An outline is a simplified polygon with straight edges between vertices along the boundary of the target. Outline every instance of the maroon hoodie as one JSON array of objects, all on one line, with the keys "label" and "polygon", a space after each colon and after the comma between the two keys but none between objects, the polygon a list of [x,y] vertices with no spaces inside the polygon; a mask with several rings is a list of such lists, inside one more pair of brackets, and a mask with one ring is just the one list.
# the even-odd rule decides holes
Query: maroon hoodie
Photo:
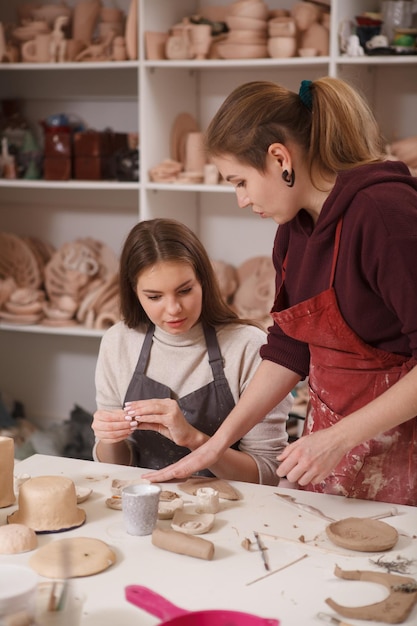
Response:
[{"label": "maroon hoodie", "polygon": [[[366,343],[388,352],[417,357],[417,179],[411,176],[406,165],[400,162],[388,161],[357,167],[339,174],[334,187],[323,207],[315,226],[306,210],[301,210],[294,219],[278,228],[274,243],[273,260],[277,274],[276,285],[278,290],[282,281],[282,263],[287,252],[287,265],[285,282],[287,299],[286,308],[310,298],[329,288],[335,231],[339,218],[343,215],[343,225],[334,285],[340,311],[349,327]],[[291,369],[304,377],[308,375],[309,363],[308,345],[286,336],[275,323],[269,330],[268,341],[261,349],[261,356]],[[279,310],[276,302],[272,310]]]}]

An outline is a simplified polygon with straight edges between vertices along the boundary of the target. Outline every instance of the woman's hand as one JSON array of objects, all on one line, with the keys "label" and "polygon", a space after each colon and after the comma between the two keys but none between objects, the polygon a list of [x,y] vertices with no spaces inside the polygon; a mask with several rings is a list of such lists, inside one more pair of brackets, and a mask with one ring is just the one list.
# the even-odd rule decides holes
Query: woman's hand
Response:
[{"label": "woman's hand", "polygon": [[178,403],[174,400],[166,398],[164,399],[154,399],[126,402],[125,407],[126,415],[137,423],[137,429],[142,430],[153,430],[168,438],[179,446],[195,449],[199,444],[201,446],[203,434],[188,423],[179,407]]},{"label": "woman's hand", "polygon": [[216,451],[212,443],[213,438],[177,462],[159,470],[142,475],[142,478],[146,478],[152,482],[167,482],[171,480],[185,479],[204,468],[214,466],[221,456],[223,451]]},{"label": "woman's hand", "polygon": [[348,450],[337,428],[333,426],[304,436],[287,446],[277,458],[280,464],[277,470],[278,477],[286,477],[290,481],[304,486],[310,483],[315,484],[325,479],[341,460]]},{"label": "woman's hand", "polygon": [[111,410],[113,411],[103,410],[98,410],[94,413],[92,425],[93,430],[97,439],[101,441],[105,444],[114,444],[125,440],[132,433],[132,427],[129,420],[127,419],[125,411],[121,410]]}]

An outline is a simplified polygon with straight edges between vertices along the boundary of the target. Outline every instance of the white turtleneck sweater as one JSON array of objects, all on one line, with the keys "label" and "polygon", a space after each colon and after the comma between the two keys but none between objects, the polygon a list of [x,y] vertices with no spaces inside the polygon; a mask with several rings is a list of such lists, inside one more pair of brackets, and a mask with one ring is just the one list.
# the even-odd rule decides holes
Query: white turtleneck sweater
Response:
[{"label": "white turtleneck sweater", "polygon": [[[149,377],[168,386],[172,390],[174,399],[178,399],[207,384],[213,380],[212,372],[208,361],[207,347],[201,323],[182,335],[171,335],[156,326],[148,366],[145,373]],[[95,376],[97,409],[102,410],[113,410],[123,408],[125,395],[134,372],[146,333],[130,329],[122,322],[118,322],[107,330],[101,341]],[[266,340],[265,332],[254,326],[237,324],[219,326],[216,330],[217,337],[224,364],[224,372],[236,403],[247,386],[261,360],[258,351]],[[261,484],[277,485],[278,481],[276,473],[278,455],[287,443],[286,421],[292,405],[291,394],[240,440],[239,449],[252,456],[258,467]]]}]

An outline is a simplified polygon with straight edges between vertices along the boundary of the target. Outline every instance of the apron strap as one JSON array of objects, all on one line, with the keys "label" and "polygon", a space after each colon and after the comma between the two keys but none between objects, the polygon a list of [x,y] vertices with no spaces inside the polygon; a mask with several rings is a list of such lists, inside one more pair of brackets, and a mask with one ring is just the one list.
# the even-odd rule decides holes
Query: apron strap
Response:
[{"label": "apron strap", "polygon": [[335,238],[332,263],[330,279],[330,287],[333,287],[336,267],[339,249],[340,247],[341,231],[342,229],[343,217],[340,217],[336,227]]},{"label": "apron strap", "polygon": [[137,374],[144,374],[146,366],[148,361],[154,333],[155,327],[153,324],[149,324],[149,325],[142,347],[137,364],[135,372]]},{"label": "apron strap", "polygon": [[218,343],[215,328],[209,325],[203,324],[203,328],[207,346],[209,361],[210,366],[212,370],[214,381],[216,384],[221,381],[224,382],[225,378],[223,366],[223,360]]}]

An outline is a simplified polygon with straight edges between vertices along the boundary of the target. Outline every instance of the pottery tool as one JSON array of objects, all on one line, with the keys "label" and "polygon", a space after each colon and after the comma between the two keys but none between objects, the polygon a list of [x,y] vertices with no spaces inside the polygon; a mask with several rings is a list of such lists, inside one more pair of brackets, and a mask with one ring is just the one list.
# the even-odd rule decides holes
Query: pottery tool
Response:
[{"label": "pottery tool", "polygon": [[248,583],[246,583],[246,587],[264,579],[295,564],[302,560],[308,556],[307,553],[296,559],[278,568],[268,572],[268,573],[256,579],[251,581]]},{"label": "pottery tool", "polygon": [[299,509],[315,515],[332,522],[336,521],[335,519],[330,517],[326,515],[319,509],[313,506],[301,503],[302,502],[297,501],[295,497],[288,495],[281,494],[275,493],[278,497],[282,499],[286,502],[294,506]]},{"label": "pottery tool", "polygon": [[261,552],[261,554],[265,569],[269,571],[270,569],[267,552],[268,549],[263,542],[257,531],[253,531],[258,547]]},{"label": "pottery tool", "polygon": [[344,621],[343,621],[336,617],[326,613],[320,612],[317,615],[318,618],[331,624],[333,624],[339,626],[352,626],[352,625]]}]

